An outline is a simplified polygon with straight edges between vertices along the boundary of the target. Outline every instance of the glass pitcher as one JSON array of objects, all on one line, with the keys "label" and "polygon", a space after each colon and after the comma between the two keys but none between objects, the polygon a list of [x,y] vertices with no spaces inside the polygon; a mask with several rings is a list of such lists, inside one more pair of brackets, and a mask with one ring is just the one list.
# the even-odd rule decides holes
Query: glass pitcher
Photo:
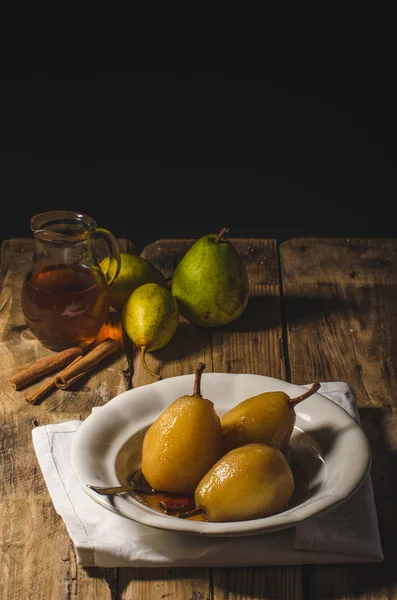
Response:
[{"label": "glass pitcher", "polygon": [[[35,246],[31,270],[26,274],[21,291],[21,305],[25,320],[31,331],[44,346],[52,350],[57,351],[76,346],[84,348],[92,344],[109,313],[109,286],[115,281],[120,269],[120,251],[116,240],[112,233],[105,229],[98,228],[96,222],[89,216],[71,211],[50,211],[35,215],[31,220],[31,230],[34,236]],[[117,261],[117,267],[103,274],[95,248],[95,241],[100,238],[104,239],[109,256]]]}]

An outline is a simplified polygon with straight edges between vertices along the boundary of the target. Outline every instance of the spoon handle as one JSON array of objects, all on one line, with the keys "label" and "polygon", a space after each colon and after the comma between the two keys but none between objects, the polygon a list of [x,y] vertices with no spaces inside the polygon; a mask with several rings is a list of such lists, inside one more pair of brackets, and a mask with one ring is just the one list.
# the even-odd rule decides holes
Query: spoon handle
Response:
[{"label": "spoon handle", "polygon": [[93,486],[89,484],[86,484],[87,487],[92,490],[101,495],[114,495],[120,493],[131,491],[136,491],[136,486],[128,485],[108,487],[99,487]]}]

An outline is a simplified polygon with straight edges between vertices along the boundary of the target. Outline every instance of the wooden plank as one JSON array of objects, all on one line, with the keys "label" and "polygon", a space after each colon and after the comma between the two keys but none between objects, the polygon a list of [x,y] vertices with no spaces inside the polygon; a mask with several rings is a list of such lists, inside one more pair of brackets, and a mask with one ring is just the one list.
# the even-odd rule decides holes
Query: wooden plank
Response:
[{"label": "wooden plank", "polygon": [[[278,256],[276,242],[272,240],[236,240],[234,242],[246,265],[249,277],[250,291],[249,304],[240,319],[231,324],[226,328],[216,328],[209,332],[213,359],[213,371],[218,372],[235,372],[250,373],[285,379],[285,364],[283,350]],[[298,600],[302,599],[301,582],[301,569],[297,567],[267,567],[269,568],[213,569],[213,578],[214,600],[247,600],[271,597],[289,600]]]},{"label": "wooden plank", "polygon": [[[126,389],[128,362],[123,352],[112,357],[71,391],[57,391],[48,395],[40,404],[32,406],[25,401],[26,390],[14,391],[8,381],[11,375],[32,363],[51,354],[32,335],[25,325],[20,307],[19,296],[23,278],[30,267],[33,250],[33,240],[6,240],[2,247],[0,303],[0,408],[2,431],[0,446],[0,476],[2,483],[0,494],[0,521],[1,535],[0,558],[0,590],[4,599],[28,598],[32,600],[47,598],[95,598],[99,600],[108,600],[115,597],[114,591],[117,587],[117,569],[96,569],[93,575],[77,565],[72,544],[62,520],[55,512],[33,450],[31,431],[34,426],[86,417],[94,406],[99,406]],[[128,240],[119,240],[121,250],[132,248]],[[119,328],[115,317],[110,315],[109,322],[112,327]]]},{"label": "wooden plank", "polygon": [[369,600],[396,600],[397,596],[395,539],[397,534],[396,516],[396,500],[378,500],[377,505],[381,537],[385,559],[383,564],[339,565],[304,568],[304,575],[308,592],[307,600],[327,599],[350,600],[356,599]]},{"label": "wooden plank", "polygon": [[[256,373],[281,378],[285,377],[285,366],[283,358],[277,247],[273,240],[240,240],[231,238],[246,264],[250,285],[249,307],[238,320],[224,327],[205,329],[190,324],[181,317],[176,335],[164,349],[154,352],[148,359],[149,366],[166,378],[194,372],[199,361],[205,362],[207,372]],[[301,599],[300,584],[300,567],[291,568],[223,569],[199,570],[191,568],[175,569],[165,572],[161,569],[123,569],[121,575],[122,600],[151,597],[145,582],[155,579],[159,597],[172,597],[176,600],[197,599],[250,599],[263,598],[265,592],[287,599]],[[169,281],[177,264],[194,240],[159,240],[144,249],[142,255],[163,272]],[[133,387],[152,382],[141,366],[139,356],[135,356]],[[210,587],[209,576],[213,582]]]},{"label": "wooden plank", "polygon": [[[389,363],[390,381],[395,381],[395,333],[385,328],[386,341],[366,349],[368,339],[375,341],[380,309],[387,324],[394,323],[395,289],[393,253],[396,247],[392,239],[380,260],[373,241],[359,241],[365,248],[366,283],[359,281],[355,290],[350,289],[350,280],[360,278],[354,268],[347,279],[344,272],[344,240],[303,240],[316,245],[317,258],[296,260],[295,252],[306,254],[309,250],[281,248],[286,251],[283,291],[287,318],[291,379],[298,383],[312,381],[314,369],[321,379],[337,378],[349,381],[357,391],[363,422],[374,450],[374,482],[385,554],[388,558],[382,565],[315,567],[303,568],[303,594],[300,568],[234,569],[122,569],[118,579],[117,570],[76,568],[70,541],[60,519],[53,510],[40,474],[31,458],[26,459],[33,422],[53,422],[87,415],[91,409],[89,401],[78,411],[73,400],[56,403],[52,395],[39,406],[27,407],[17,392],[7,392],[3,373],[1,405],[5,433],[0,450],[4,499],[0,501],[2,543],[0,557],[0,587],[7,598],[75,597],[114,598],[150,598],[158,591],[159,597],[190,598],[240,599],[272,597],[316,599],[321,598],[396,598],[393,555],[396,530],[392,528],[396,506],[391,493],[395,479],[394,463],[396,435],[394,402],[384,363]],[[160,366],[162,374],[167,377],[194,371],[198,360],[205,360],[208,371],[253,372],[283,378],[287,370],[282,354],[282,336],[277,273],[278,269],[275,243],[255,240],[236,240],[242,251],[251,246],[252,265],[245,256],[250,273],[250,309],[238,321],[224,329],[203,331],[184,323],[179,330],[179,342],[153,354],[151,366]],[[0,298],[0,331],[5,332],[7,343],[0,342],[0,357],[12,362],[14,336],[25,334],[21,329],[10,331],[15,318],[9,313],[12,283],[12,269],[5,273]],[[178,241],[176,254],[168,244],[169,240],[146,249],[153,262],[171,275],[178,259],[187,249],[189,241]],[[339,330],[352,322],[352,315],[359,315],[357,336],[346,354],[344,344],[348,339]],[[135,386],[151,382],[135,355],[133,380]],[[362,250],[357,243],[354,249],[347,250],[352,265],[360,263]],[[321,346],[322,338],[329,339],[331,332],[342,346],[342,353],[326,343]],[[373,380],[382,372],[386,381],[380,380],[381,394],[375,396]],[[15,262],[20,270],[26,267],[26,257],[16,256]],[[323,276],[313,284],[313,264]],[[387,272],[380,279],[376,267],[382,262]],[[123,371],[129,371],[125,360],[118,372],[125,386]],[[351,347],[356,354],[356,368],[351,367]],[[110,398],[96,397],[96,402],[103,403]],[[322,253],[322,244],[332,247]],[[385,286],[386,280],[391,282],[391,290]]]},{"label": "wooden plank", "polygon": [[209,600],[211,596],[208,569],[190,568],[181,569],[169,568],[137,569],[124,568],[120,570],[119,587],[120,598],[124,600],[145,600],[166,599],[171,598],[174,600]]},{"label": "wooden plank", "polygon": [[297,567],[270,567],[266,568],[245,568],[223,569],[215,569],[213,586],[214,594],[214,600],[261,600],[266,598],[273,599],[294,600],[308,600],[302,594],[302,590],[301,569]]},{"label": "wooden plank", "polygon": [[396,528],[394,515],[397,509],[395,494],[397,487],[395,460],[397,449],[396,423],[397,335],[395,324],[397,319],[397,239],[368,240],[316,239],[294,239],[283,243],[280,249],[284,311],[286,317],[291,378],[294,383],[305,383],[318,379],[322,381],[345,381],[351,385],[356,394],[363,426],[369,438],[373,457],[372,474],[385,558],[383,563],[371,565],[351,565],[308,567],[304,569],[305,589],[309,591],[308,600],[359,598],[373,600],[385,597],[395,600],[397,596],[397,586],[395,578],[396,551],[395,546]]},{"label": "wooden plank", "polygon": [[70,600],[76,598],[88,598],[109,599],[115,597],[110,593],[116,586],[117,569],[95,569],[95,576],[90,576],[87,570],[77,565],[74,550],[61,519],[55,512],[44,490],[42,496],[36,496],[28,499],[14,498],[0,502],[0,531],[1,535],[0,558],[0,596],[3,600],[24,598],[35,599],[51,598]]},{"label": "wooden plank", "polygon": [[246,309],[239,319],[235,321],[225,328],[215,328],[209,331],[211,343],[212,369],[217,372],[252,373],[285,379],[285,366],[282,342],[282,330],[277,246],[275,240],[241,240],[235,239],[233,241],[246,266],[249,278],[249,301]]},{"label": "wooden plank", "polygon": [[397,398],[394,392],[397,384],[397,371],[393,363],[397,339],[397,329],[393,325],[395,318],[397,271],[397,240],[344,240],[331,238],[323,240],[292,240],[281,244],[283,290],[288,328],[289,354],[296,359],[291,361],[291,377],[294,382],[307,382],[321,376],[325,380],[346,380],[355,388],[360,406],[376,407],[385,406],[397,406]]},{"label": "wooden plank", "polygon": [[[193,568],[168,569],[154,568],[140,569],[130,568],[122,569],[120,576],[121,600],[144,599],[154,596],[154,584],[158,597],[181,599],[210,597],[210,582],[208,569],[197,569]],[[166,347],[155,352],[148,354],[147,361],[149,367],[166,378],[194,372],[198,363],[202,360],[206,363],[209,371],[207,350],[208,343],[208,333],[203,330],[198,331],[195,327],[189,325],[181,316],[176,334]],[[144,249],[142,255],[161,271],[170,283],[176,265],[191,244],[191,240],[158,240]],[[135,348],[135,355],[133,365],[133,388],[151,383],[154,381],[142,367],[139,355]]]}]

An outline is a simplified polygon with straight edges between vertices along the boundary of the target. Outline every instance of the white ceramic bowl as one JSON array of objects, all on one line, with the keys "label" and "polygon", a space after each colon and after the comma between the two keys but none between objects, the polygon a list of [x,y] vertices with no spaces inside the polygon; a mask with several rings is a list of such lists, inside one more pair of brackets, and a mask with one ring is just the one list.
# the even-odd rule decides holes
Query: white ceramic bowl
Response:
[{"label": "white ceramic bowl", "polygon": [[[165,379],[124,392],[93,412],[81,425],[73,441],[71,456],[72,468],[78,480],[88,495],[105,508],[143,524],[162,529],[211,536],[231,536],[250,535],[292,527],[303,520],[329,510],[343,502],[355,492],[363,482],[370,468],[371,462],[370,448],[365,433],[346,411],[318,392],[295,406],[296,422],[290,445],[291,463],[297,466],[298,493],[291,508],[279,514],[265,518],[235,522],[219,523],[203,522],[162,514],[136,500],[132,495],[102,496],[88,488],[87,484],[98,486],[113,486],[127,483],[132,473],[140,467],[142,441],[146,429],[177,397],[193,393],[194,374]],[[212,400],[219,415],[224,413],[242,400],[265,391],[281,390],[293,398],[305,392],[306,388],[270,377],[246,374],[203,373],[201,383],[201,394]]]}]

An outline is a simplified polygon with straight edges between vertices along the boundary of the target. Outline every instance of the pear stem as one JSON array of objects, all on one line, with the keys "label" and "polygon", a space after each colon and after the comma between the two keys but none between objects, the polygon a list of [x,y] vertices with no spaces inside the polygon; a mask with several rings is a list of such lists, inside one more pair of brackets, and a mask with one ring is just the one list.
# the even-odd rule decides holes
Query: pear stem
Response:
[{"label": "pear stem", "polygon": [[161,375],[158,374],[153,371],[147,366],[146,361],[146,353],[147,347],[145,346],[141,346],[140,349],[141,358],[143,366],[146,372],[156,379],[158,380],[161,379]]},{"label": "pear stem", "polygon": [[196,370],[194,385],[193,395],[198,395],[196,396],[202,397],[201,392],[201,377],[203,372],[206,367],[206,365],[202,362],[200,362]]},{"label": "pear stem", "polygon": [[177,514],[178,518],[186,519],[194,516],[199,515],[204,513],[204,511],[203,507],[198,507],[193,510]]},{"label": "pear stem", "polygon": [[225,233],[229,232],[229,228],[228,227],[224,227],[218,234],[216,238],[215,239],[214,243],[217,244],[221,241],[222,238]]},{"label": "pear stem", "polygon": [[295,398],[289,400],[290,405],[294,406],[303,400],[304,400],[314,394],[321,386],[319,382],[314,382],[312,386],[308,391],[301,395]]}]

